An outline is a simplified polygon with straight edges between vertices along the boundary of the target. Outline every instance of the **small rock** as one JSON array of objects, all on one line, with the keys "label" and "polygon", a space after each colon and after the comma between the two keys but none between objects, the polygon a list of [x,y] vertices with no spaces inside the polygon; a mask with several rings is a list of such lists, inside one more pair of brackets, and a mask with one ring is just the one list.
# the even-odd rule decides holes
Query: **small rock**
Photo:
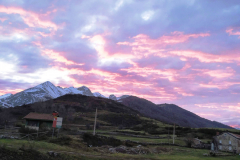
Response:
[{"label": "small rock", "polygon": [[51,156],[55,153],[53,151],[49,151],[48,154],[49,155]]},{"label": "small rock", "polygon": [[113,153],[116,153],[116,149],[114,148],[109,148],[109,151]]},{"label": "small rock", "polygon": [[54,157],[57,157],[58,155],[59,154],[55,152],[53,153]]},{"label": "small rock", "polygon": [[203,156],[208,156],[208,154],[206,153],[204,153]]}]

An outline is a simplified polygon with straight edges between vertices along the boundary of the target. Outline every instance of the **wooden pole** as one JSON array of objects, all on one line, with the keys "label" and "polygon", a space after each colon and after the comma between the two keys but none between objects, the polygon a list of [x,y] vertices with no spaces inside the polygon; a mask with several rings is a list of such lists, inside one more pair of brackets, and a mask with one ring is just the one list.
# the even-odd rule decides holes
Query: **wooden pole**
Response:
[{"label": "wooden pole", "polygon": [[96,126],[97,114],[97,109],[96,107],[95,119],[94,128],[93,135],[95,135]]}]

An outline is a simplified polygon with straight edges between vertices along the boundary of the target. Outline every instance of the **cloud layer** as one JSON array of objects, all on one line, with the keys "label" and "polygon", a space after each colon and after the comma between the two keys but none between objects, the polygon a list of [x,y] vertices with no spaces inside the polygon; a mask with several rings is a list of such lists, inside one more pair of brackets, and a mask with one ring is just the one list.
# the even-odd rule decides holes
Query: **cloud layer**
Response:
[{"label": "cloud layer", "polygon": [[38,1],[16,1],[2,0],[0,6],[0,94],[15,93],[49,80],[56,85],[67,87],[73,86],[78,87],[83,85],[87,86],[93,91],[99,92],[107,96],[111,94],[120,95],[126,94],[138,96],[157,103],[174,103],[203,117],[221,122],[234,127],[240,127],[240,99],[240,24],[239,20],[240,8],[239,2],[233,0],[229,2],[223,1],[214,2],[205,0],[153,1],[122,0],[114,1]]}]

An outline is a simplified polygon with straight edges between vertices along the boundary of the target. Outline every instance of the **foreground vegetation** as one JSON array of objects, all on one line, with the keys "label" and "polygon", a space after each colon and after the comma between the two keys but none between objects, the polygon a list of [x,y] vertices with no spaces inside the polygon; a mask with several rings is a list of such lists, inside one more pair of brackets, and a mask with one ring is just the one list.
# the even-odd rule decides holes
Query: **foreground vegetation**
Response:
[{"label": "foreground vegetation", "polygon": [[[8,160],[14,159],[23,160],[33,159],[40,160],[50,160],[54,159],[59,160],[77,160],[88,159],[92,160],[97,159],[132,159],[136,160],[141,159],[166,159],[190,160],[207,159],[211,160],[216,159],[236,160],[240,158],[240,156],[236,156],[230,155],[232,156],[214,157],[208,157],[202,155],[205,153],[209,153],[209,150],[201,149],[195,149],[183,147],[169,146],[145,146],[144,148],[148,150],[159,150],[159,153],[154,154],[154,153],[141,154],[133,155],[131,154],[102,152],[100,147],[88,147],[80,141],[76,142],[73,140],[70,144],[66,145],[60,145],[55,143],[51,143],[46,141],[35,141],[33,142],[25,140],[4,139],[0,139],[0,153],[1,157],[8,155],[8,158],[5,159]],[[55,157],[52,157],[45,153],[49,151],[55,151],[61,154]],[[80,146],[76,146],[77,143]]]}]

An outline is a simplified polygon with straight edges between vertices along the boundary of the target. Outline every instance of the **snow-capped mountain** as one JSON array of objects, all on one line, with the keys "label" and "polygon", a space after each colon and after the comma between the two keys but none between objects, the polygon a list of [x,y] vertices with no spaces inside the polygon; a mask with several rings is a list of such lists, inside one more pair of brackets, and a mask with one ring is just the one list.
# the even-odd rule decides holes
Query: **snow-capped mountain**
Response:
[{"label": "snow-capped mountain", "polygon": [[70,88],[65,88],[63,89],[66,93],[71,94],[83,94],[83,92],[78,90],[79,89],[72,87],[68,87]]},{"label": "snow-capped mountain", "polygon": [[6,98],[10,96],[13,96],[11,95],[13,94],[10,93],[0,96],[0,99],[2,99]]},{"label": "snow-capped mountain", "polygon": [[23,91],[8,97],[0,100],[0,105],[4,106],[5,107],[9,107],[20,106],[24,104],[28,104],[40,101],[45,101],[51,99],[56,98],[68,93],[60,89],[52,84],[52,83],[48,81],[46,82],[41,84]]},{"label": "snow-capped mountain", "polygon": [[[8,94],[1,96],[0,97],[0,106],[7,107],[11,107],[20,106],[26,104],[34,103],[35,102],[44,101],[62,96],[66,94],[82,94],[82,95],[99,97],[108,98],[103,95],[97,92],[93,94],[89,88],[85,86],[84,86],[77,88],[72,87],[66,88],[61,88],[63,87],[53,85],[51,82],[48,81],[33,87],[20,92],[13,95],[12,94]],[[127,94],[120,97],[117,97],[113,95],[109,95],[109,99],[115,100],[117,101],[123,98],[126,98]]]},{"label": "snow-capped mountain", "polygon": [[83,95],[90,96],[94,96],[90,89],[85,86],[84,86],[77,88],[77,89],[82,92]]},{"label": "snow-capped mountain", "polygon": [[71,87],[67,88],[57,87],[50,82],[48,81],[46,82],[41,84],[23,91],[13,95],[11,95],[5,98],[0,99],[0,106],[7,107],[11,107],[20,106],[24,104],[28,104],[41,101],[45,101],[47,100],[56,98],[62,96],[66,94],[81,94],[89,96],[93,96],[93,95],[89,88],[85,87],[85,86],[78,88]]},{"label": "snow-capped mountain", "polygon": [[98,92],[94,92],[93,94],[95,97],[108,98]]}]

